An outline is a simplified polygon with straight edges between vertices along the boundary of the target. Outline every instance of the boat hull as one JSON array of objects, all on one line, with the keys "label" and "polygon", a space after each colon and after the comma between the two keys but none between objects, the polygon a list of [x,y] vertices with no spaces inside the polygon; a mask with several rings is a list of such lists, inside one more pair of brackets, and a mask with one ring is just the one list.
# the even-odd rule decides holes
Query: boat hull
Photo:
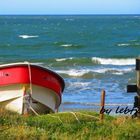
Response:
[{"label": "boat hull", "polygon": [[62,78],[54,72],[36,65],[20,64],[17,65],[15,64],[11,65],[5,66],[0,67],[0,107],[20,114],[34,113],[39,114],[43,114],[56,111],[60,105],[61,101],[61,95],[63,91],[64,87],[64,82]]}]

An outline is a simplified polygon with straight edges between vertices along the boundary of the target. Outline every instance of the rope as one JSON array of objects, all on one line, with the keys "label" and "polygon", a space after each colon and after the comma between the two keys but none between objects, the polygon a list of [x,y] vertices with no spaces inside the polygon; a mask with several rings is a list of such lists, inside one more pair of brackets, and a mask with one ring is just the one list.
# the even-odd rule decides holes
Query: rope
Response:
[{"label": "rope", "polygon": [[[77,116],[76,117],[76,113],[79,114],[89,117],[95,118],[95,119],[99,120],[99,118],[92,115],[90,115],[78,112],[61,112],[61,114],[65,114],[63,113],[67,114],[65,113],[71,113],[76,119],[78,123],[81,123]],[[60,119],[58,120],[62,122],[63,121],[59,118],[61,117],[56,116],[58,117],[54,116],[51,116],[53,115],[48,114],[49,116],[54,117],[58,119]]]},{"label": "rope", "polygon": [[83,114],[85,113],[76,112],[76,113],[86,116],[94,118],[98,120],[100,119],[96,117],[91,115]]},{"label": "rope", "polygon": [[70,113],[74,115],[77,121],[78,120],[80,122],[76,115],[76,113],[79,114],[89,117],[95,118],[95,119],[99,120],[99,118],[92,115],[88,115],[83,113],[77,112],[73,113],[75,112],[61,112],[61,114],[68,113]]},{"label": "rope", "polygon": [[62,123],[63,123],[59,116],[53,116],[49,114],[48,115],[55,118],[56,118]]},{"label": "rope", "polygon": [[39,116],[39,114],[32,108],[30,104],[29,105],[30,109],[32,110],[35,115]]},{"label": "rope", "polygon": [[76,119],[79,124],[80,122],[78,118],[74,112],[69,112],[72,114],[73,114]]},{"label": "rope", "polygon": [[26,62],[28,66],[29,76],[30,88],[30,93],[32,96],[32,82],[31,71],[31,67],[29,62]]},{"label": "rope", "polygon": [[[25,98],[27,106],[27,110],[30,109],[32,110],[34,114],[38,116],[39,114],[31,107],[30,102],[32,98],[31,99],[32,91],[32,82],[31,71],[31,67],[29,62],[23,62],[28,65],[29,79],[29,85],[30,89],[29,87],[30,91],[29,93],[28,91],[28,95],[27,95],[23,98]],[[27,96],[27,100],[26,97],[26,96]]]}]

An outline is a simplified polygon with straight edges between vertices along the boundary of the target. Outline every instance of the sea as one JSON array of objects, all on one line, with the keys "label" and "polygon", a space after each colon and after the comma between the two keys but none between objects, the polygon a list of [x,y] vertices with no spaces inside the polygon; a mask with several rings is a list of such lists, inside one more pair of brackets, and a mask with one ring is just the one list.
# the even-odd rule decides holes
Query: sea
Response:
[{"label": "sea", "polygon": [[127,93],[127,85],[136,83],[135,59],[140,55],[140,15],[58,15],[46,15],[14,16],[7,16],[0,16],[0,64],[2,64],[28,61],[32,63],[40,65],[55,71],[63,77],[65,81],[65,89],[62,98],[62,103],[58,111],[88,110],[98,110],[99,108],[101,97],[101,91],[104,90],[106,91],[105,103],[109,106],[123,106],[127,105],[132,106],[134,101],[134,97],[137,93]]}]

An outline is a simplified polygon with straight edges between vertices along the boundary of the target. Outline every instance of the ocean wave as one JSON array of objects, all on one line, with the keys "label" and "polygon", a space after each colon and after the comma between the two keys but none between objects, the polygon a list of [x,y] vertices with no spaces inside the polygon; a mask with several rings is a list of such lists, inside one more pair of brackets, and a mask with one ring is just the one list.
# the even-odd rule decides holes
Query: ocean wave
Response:
[{"label": "ocean wave", "polygon": [[99,57],[86,58],[82,57],[84,58],[68,57],[70,58],[56,58],[55,61],[60,62],[69,62],[70,65],[70,63],[72,64],[76,64],[74,65],[79,64],[83,64],[88,65],[86,64],[91,65],[95,64],[98,65],[98,64],[105,65],[118,65],[120,66],[123,65],[121,66],[126,65],[135,65],[135,58],[125,58],[127,59],[123,58],[125,59],[121,58],[120,59],[118,58],[119,59],[115,58],[97,58]]},{"label": "ocean wave", "polygon": [[58,70],[56,71],[60,74],[64,74],[72,77],[89,77],[89,76],[93,77],[95,73],[96,74],[107,74],[120,75],[124,75],[122,74],[130,72],[134,70],[135,69],[131,67],[129,68],[120,68],[122,69],[118,68],[103,68],[87,69],[79,69],[78,71],[78,69],[62,70]]},{"label": "ocean wave", "polygon": [[118,75],[124,75],[122,74],[130,72],[135,69],[131,68],[120,68],[122,69],[116,68],[103,68],[99,69],[93,70],[93,72],[100,73],[100,74],[103,73],[108,73]]},{"label": "ocean wave", "polygon": [[70,44],[63,44],[59,46],[66,47],[72,47],[74,45]]},{"label": "ocean wave", "polygon": [[[49,65],[53,67],[73,67],[77,66],[82,67],[94,67],[92,66],[96,67],[100,66],[105,67],[118,67],[116,66],[120,67],[122,66],[127,67],[127,66],[129,67],[135,65],[135,59],[132,58],[124,59],[107,58],[103,58],[93,57],[94,58],[88,57],[90,58],[86,57],[62,57],[60,58],[53,58],[45,60],[43,61],[48,65]],[[44,60],[39,60],[42,61]]]},{"label": "ocean wave", "polygon": [[72,69],[68,70],[57,70],[58,73],[62,74],[66,74],[70,76],[79,77],[83,76],[85,74],[91,72],[88,70],[81,70]]},{"label": "ocean wave", "polygon": [[69,60],[72,60],[74,58],[72,57],[68,58],[62,58],[54,59],[58,62]]},{"label": "ocean wave", "polygon": [[122,59],[124,58],[120,59],[110,58],[102,58],[94,57],[93,56],[92,61],[103,65],[135,65],[135,59],[131,58]]},{"label": "ocean wave", "polygon": [[91,59],[91,58],[82,57],[82,58],[73,57],[70,57],[66,58],[55,58],[55,59],[51,61],[53,67],[54,66],[85,66],[89,65],[89,66],[93,65],[93,63]]},{"label": "ocean wave", "polygon": [[126,43],[121,43],[123,44],[118,44],[118,46],[130,46],[132,44]]},{"label": "ocean wave", "polygon": [[63,44],[59,46],[66,47],[71,47],[73,45],[71,44]]},{"label": "ocean wave", "polygon": [[90,82],[71,82],[70,81],[69,86],[79,88],[83,87],[83,88],[87,87],[93,83]]},{"label": "ocean wave", "polygon": [[40,36],[37,35],[19,35],[20,38],[26,39],[31,38],[36,38]]},{"label": "ocean wave", "polygon": [[131,46],[132,47],[136,47],[140,46],[140,44],[138,40],[130,40],[130,43],[121,43],[116,45],[122,47],[120,46],[125,47]]},{"label": "ocean wave", "polygon": [[84,47],[83,45],[69,42],[64,42],[58,41],[60,42],[54,42],[53,44],[56,46],[58,46],[66,48],[78,49]]}]

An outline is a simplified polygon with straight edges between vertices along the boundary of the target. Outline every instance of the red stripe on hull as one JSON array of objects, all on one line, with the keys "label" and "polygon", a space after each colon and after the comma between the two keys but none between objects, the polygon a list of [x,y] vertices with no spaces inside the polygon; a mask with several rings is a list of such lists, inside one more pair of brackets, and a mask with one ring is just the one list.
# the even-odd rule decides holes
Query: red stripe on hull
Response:
[{"label": "red stripe on hull", "polygon": [[30,69],[28,65],[13,65],[11,66],[5,67],[1,67],[0,70],[0,86],[4,86],[14,84],[30,84],[30,80],[29,71],[31,71],[31,78],[32,84],[33,84],[45,87],[51,89],[57,93],[60,97],[63,91],[64,87],[64,82],[62,78],[60,76],[53,72],[49,70],[39,66],[35,65],[30,65]]}]

